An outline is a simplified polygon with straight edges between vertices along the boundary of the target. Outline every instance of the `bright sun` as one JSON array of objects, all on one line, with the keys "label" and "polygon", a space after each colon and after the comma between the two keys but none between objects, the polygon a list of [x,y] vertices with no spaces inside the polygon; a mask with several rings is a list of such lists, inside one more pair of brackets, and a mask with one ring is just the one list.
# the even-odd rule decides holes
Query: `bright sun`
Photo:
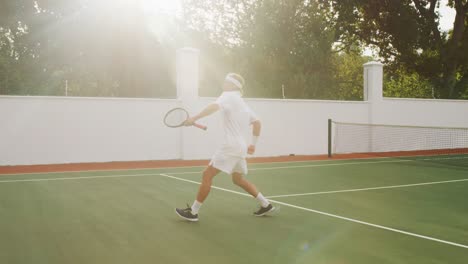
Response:
[{"label": "bright sun", "polygon": [[150,14],[165,13],[165,14],[176,15],[181,11],[181,7],[180,2],[179,0],[143,0],[142,2],[142,6],[144,10]]},{"label": "bright sun", "polygon": [[130,8],[140,8],[146,14],[153,15],[160,14],[173,15],[175,16],[182,11],[180,0],[95,0],[92,5],[98,6],[104,10],[111,12],[121,12]]},{"label": "bright sun", "polygon": [[103,17],[106,17],[116,23],[130,27],[134,25],[134,20],[142,21],[141,18],[145,21],[146,29],[160,41],[172,39],[176,28],[177,21],[182,17],[182,7],[181,0],[88,0],[93,2],[93,8],[99,9]]}]

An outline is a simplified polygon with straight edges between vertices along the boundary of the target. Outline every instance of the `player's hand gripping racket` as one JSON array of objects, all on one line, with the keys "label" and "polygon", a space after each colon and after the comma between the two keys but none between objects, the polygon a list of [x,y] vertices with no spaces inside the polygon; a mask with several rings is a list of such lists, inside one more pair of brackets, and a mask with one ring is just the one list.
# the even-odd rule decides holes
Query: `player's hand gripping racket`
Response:
[{"label": "player's hand gripping racket", "polygon": [[[166,114],[164,118],[164,124],[169,127],[174,128],[181,127],[185,125],[185,121],[189,118],[189,114],[185,109],[181,108],[175,108],[166,113]],[[207,126],[202,125],[195,123],[192,125],[203,130],[207,130]]]}]

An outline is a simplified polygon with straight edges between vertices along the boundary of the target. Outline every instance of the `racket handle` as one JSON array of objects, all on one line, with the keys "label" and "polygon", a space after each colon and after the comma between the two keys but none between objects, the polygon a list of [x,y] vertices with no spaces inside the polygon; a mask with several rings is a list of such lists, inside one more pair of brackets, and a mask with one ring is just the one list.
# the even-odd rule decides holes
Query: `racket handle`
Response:
[{"label": "racket handle", "polygon": [[203,130],[207,130],[207,126],[205,126],[200,124],[194,123],[193,125],[198,128]]}]

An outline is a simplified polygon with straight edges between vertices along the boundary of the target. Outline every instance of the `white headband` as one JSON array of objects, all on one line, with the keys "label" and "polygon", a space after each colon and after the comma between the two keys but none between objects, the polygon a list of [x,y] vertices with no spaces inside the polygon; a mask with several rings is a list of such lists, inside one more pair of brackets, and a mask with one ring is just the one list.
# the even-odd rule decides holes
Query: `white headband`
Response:
[{"label": "white headband", "polygon": [[242,84],[236,79],[232,77],[230,77],[232,76],[228,74],[225,79],[225,80],[230,82],[232,83],[237,87],[242,90]]}]

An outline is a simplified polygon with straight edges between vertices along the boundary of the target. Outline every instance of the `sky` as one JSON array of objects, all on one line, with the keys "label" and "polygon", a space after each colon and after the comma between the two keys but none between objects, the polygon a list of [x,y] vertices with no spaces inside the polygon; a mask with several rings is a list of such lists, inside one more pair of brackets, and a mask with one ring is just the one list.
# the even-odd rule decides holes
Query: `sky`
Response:
[{"label": "sky", "polygon": [[451,8],[447,6],[448,0],[442,0],[441,3],[439,11],[440,13],[440,26],[443,31],[447,31],[453,28],[453,24],[455,17],[456,13],[455,9]]}]

